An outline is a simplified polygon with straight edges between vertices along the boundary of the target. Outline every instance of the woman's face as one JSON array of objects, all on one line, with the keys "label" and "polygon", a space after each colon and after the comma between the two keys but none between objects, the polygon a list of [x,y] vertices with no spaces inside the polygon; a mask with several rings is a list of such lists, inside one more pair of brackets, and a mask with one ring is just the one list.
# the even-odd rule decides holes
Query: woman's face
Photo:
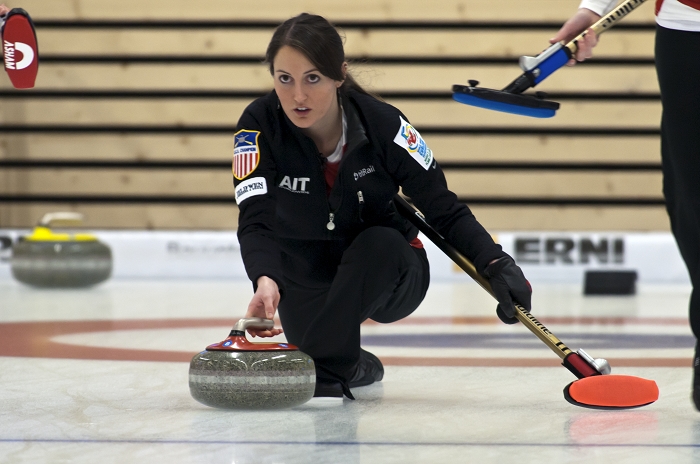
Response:
[{"label": "woman's face", "polygon": [[304,129],[324,129],[329,121],[334,121],[337,114],[338,105],[336,96],[338,88],[342,85],[342,81],[336,81],[322,74],[308,59],[304,54],[289,46],[283,46],[278,51],[273,62],[274,76],[274,88],[279,98],[282,108],[289,119],[298,127]]}]

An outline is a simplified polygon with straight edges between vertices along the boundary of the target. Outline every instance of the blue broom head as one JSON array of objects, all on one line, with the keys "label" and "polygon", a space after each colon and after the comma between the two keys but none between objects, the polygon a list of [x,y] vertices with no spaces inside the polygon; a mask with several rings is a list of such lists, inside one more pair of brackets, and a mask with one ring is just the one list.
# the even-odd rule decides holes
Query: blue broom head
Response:
[{"label": "blue broom head", "polygon": [[559,107],[559,103],[541,99],[532,96],[517,94],[512,94],[507,92],[488,89],[455,85],[453,88],[453,99],[458,102],[468,105],[501,112],[538,118],[549,118],[554,116]]}]

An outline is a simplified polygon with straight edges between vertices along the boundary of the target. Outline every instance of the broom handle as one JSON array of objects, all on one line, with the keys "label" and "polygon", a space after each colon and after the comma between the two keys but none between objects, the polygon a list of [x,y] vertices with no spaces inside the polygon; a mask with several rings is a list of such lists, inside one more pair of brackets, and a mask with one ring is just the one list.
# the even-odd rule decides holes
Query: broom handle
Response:
[{"label": "broom handle", "polygon": [[[413,224],[473,279],[492,296],[495,298],[493,291],[487,279],[478,273],[473,263],[451,245],[434,229],[425,221],[421,213],[415,209],[397,193],[394,198],[394,202],[399,212]],[[540,322],[520,305],[515,303],[516,313],[515,317],[562,359],[573,352]]]},{"label": "broom handle", "polygon": [[[646,1],[647,0],[626,0],[618,5],[611,12],[604,16],[590,27],[596,35],[600,35],[628,14]],[[564,46],[569,49],[572,55],[575,54],[578,49],[578,41],[583,39],[587,32],[587,29],[571,41]]]}]

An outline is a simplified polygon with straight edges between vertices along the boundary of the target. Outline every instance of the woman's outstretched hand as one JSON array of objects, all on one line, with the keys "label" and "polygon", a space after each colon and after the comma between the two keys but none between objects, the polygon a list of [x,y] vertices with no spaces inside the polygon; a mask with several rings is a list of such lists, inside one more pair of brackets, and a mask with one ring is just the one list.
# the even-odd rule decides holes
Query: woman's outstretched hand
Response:
[{"label": "woman's outstretched hand", "polygon": [[566,65],[573,66],[577,62],[581,62],[593,55],[592,50],[597,44],[598,40],[597,36],[589,27],[601,18],[594,12],[585,8],[580,8],[575,15],[568,19],[554,37],[549,40],[550,44],[561,42],[567,43],[588,28],[587,32],[583,39],[578,41],[576,54]]},{"label": "woman's outstretched hand", "polygon": [[[273,319],[280,300],[280,295],[277,283],[272,279],[262,275],[257,281],[257,288],[255,293],[249,304],[245,318],[256,317],[267,319]],[[278,335],[282,333],[282,329],[273,328],[268,330],[262,329],[248,328],[248,333],[253,337],[259,336],[262,337],[270,337]]]}]

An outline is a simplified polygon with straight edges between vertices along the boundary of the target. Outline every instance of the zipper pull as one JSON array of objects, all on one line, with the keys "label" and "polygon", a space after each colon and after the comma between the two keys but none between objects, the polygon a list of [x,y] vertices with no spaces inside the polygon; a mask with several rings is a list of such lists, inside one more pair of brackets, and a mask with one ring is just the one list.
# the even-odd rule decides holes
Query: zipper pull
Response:
[{"label": "zipper pull", "polygon": [[333,212],[329,213],[329,221],[326,226],[328,230],[334,230],[336,226],[335,225],[333,221],[335,216]]},{"label": "zipper pull", "polygon": [[364,204],[364,200],[362,191],[358,191],[357,194],[359,203],[358,212],[359,220],[361,223],[364,222],[362,216],[362,212]]}]

